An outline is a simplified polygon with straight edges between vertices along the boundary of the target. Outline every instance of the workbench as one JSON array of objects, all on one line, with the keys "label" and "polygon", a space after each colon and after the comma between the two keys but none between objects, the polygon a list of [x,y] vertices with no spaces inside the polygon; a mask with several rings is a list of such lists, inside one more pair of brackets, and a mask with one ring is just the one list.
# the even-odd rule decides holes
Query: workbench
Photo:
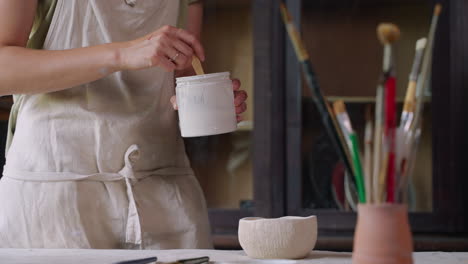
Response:
[{"label": "workbench", "polygon": [[[209,256],[212,263],[233,263],[240,264],[257,263],[292,264],[311,263],[329,264],[337,263],[344,264],[351,263],[351,253],[344,253],[321,251],[313,251],[306,259],[300,260],[253,260],[246,256],[244,252],[240,251],[198,250],[95,250],[73,249],[0,249],[0,264],[111,264],[120,261],[144,258],[158,256],[158,262],[169,262],[181,259]],[[468,253],[420,252],[422,253],[414,253],[415,264],[453,264],[458,263],[468,264]]]}]

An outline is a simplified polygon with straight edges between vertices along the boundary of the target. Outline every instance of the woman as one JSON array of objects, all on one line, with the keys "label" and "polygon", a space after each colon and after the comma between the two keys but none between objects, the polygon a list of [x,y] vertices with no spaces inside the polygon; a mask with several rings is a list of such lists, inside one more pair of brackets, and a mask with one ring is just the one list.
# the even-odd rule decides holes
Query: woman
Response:
[{"label": "woman", "polygon": [[[55,8],[42,50],[25,49],[37,9],[44,3],[40,0],[6,0],[0,2],[0,94],[16,94],[10,125],[12,137],[0,186],[0,247],[67,248],[211,248],[209,224],[203,195],[190,167],[170,100],[174,93],[174,70],[188,70],[193,54],[204,60],[204,50],[197,39],[201,21],[201,6],[198,2],[189,7],[189,31],[174,28],[181,2],[174,0],[49,0]],[[235,91],[237,114],[245,111],[246,92]],[[233,88],[238,91],[239,81],[233,81]]]}]

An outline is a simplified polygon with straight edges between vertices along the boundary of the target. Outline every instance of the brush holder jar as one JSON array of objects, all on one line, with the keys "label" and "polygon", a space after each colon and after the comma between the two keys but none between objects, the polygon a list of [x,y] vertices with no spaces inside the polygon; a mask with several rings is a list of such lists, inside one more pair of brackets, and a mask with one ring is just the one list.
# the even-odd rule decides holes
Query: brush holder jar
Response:
[{"label": "brush holder jar", "polygon": [[412,264],[413,242],[408,220],[408,210],[406,205],[402,204],[358,204],[358,216],[354,239],[354,245],[352,261],[353,264]]}]

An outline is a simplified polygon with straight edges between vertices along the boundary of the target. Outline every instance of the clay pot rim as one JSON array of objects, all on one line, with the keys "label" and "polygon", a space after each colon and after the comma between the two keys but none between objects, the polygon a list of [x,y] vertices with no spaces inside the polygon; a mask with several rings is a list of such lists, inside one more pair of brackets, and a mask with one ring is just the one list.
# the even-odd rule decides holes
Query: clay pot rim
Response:
[{"label": "clay pot rim", "polygon": [[253,217],[247,217],[240,219],[240,221],[245,222],[265,221],[275,221],[282,220],[301,221],[313,219],[315,218],[316,220],[317,216],[316,215],[312,215],[310,216],[305,217],[297,216],[285,216],[277,218],[271,218]]},{"label": "clay pot rim", "polygon": [[408,204],[400,203],[386,203],[372,204],[368,203],[362,204],[364,203],[359,203],[358,206],[358,208],[368,209],[379,210],[408,210],[407,205]]}]

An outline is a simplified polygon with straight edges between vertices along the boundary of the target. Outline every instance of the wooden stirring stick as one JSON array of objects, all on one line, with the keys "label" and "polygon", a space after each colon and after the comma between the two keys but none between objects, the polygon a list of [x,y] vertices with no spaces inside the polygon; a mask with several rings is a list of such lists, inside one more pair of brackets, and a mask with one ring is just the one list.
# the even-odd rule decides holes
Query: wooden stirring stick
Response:
[{"label": "wooden stirring stick", "polygon": [[192,61],[192,67],[194,68],[195,72],[197,75],[201,75],[205,74],[202,66],[200,61],[197,56],[193,56]]}]

